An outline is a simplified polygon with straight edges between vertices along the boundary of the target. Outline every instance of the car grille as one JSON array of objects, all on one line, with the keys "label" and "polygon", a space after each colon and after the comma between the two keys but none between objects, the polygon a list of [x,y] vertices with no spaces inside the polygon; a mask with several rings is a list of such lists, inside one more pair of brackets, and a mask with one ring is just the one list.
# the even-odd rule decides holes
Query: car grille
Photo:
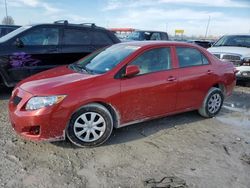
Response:
[{"label": "car grille", "polygon": [[222,60],[223,59],[231,61],[240,61],[241,59],[241,57],[239,56],[233,55],[229,55],[225,54],[222,56]]},{"label": "car grille", "polygon": [[231,62],[236,66],[240,66],[242,64],[241,57],[240,55],[223,54],[214,54],[216,57],[222,60],[230,61]]},{"label": "car grille", "polygon": [[241,74],[242,76],[250,78],[250,71],[245,71],[241,72]]},{"label": "car grille", "polygon": [[13,99],[14,106],[15,104],[16,106],[21,102],[22,98],[17,96],[16,95]]}]

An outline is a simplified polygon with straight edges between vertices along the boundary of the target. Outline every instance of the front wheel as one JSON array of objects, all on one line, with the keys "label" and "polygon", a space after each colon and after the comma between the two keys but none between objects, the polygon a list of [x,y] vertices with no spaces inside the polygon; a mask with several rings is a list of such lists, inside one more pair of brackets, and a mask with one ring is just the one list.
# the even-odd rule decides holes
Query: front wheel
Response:
[{"label": "front wheel", "polygon": [[110,136],[112,132],[113,128],[113,120],[111,115],[109,111],[103,106],[95,103],[96,104],[91,104],[84,106],[76,112],[73,115],[70,121],[66,131],[67,136],[72,143],[78,146],[83,147],[91,147],[100,145],[106,141]]},{"label": "front wheel", "polygon": [[205,98],[201,107],[198,111],[201,116],[210,118],[213,117],[218,114],[222,106],[224,99],[224,97],[222,91],[218,88],[212,87],[209,91]]}]

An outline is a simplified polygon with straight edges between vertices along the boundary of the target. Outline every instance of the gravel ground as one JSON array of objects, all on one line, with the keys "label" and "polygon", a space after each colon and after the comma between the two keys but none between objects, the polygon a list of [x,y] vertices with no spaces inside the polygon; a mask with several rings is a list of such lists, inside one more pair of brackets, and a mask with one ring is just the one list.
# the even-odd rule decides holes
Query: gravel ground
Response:
[{"label": "gravel ground", "polygon": [[[78,148],[66,141],[50,143],[43,142],[35,143],[21,139],[13,132],[8,119],[7,108],[8,99],[11,91],[0,88],[0,187],[51,187],[55,188],[74,187],[105,187],[109,188],[138,187],[165,187],[230,188],[250,188],[250,88],[237,86],[231,97],[226,100],[222,110],[216,118],[204,119],[195,112],[190,112],[126,127],[114,131],[108,143],[100,147],[89,149]],[[165,177],[162,182],[156,183]]]}]

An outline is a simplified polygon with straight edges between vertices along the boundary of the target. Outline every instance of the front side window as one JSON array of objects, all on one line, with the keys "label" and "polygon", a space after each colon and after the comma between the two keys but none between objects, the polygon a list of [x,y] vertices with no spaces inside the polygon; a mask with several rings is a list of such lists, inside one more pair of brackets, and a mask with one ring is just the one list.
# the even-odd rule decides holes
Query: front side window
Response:
[{"label": "front side window", "polygon": [[68,45],[87,45],[91,43],[91,39],[89,35],[89,32],[85,31],[87,30],[79,29],[65,29],[64,32],[63,40],[63,44]]},{"label": "front side window", "polygon": [[20,37],[20,39],[23,43],[25,45],[29,45],[33,46],[40,45],[58,45],[59,43],[59,29],[57,28],[43,28],[39,27],[32,30]]},{"label": "front side window", "polygon": [[209,63],[206,57],[200,52],[197,49],[185,47],[177,47],[176,50],[179,62],[179,67],[188,67],[193,66],[204,65],[209,64]]},{"label": "front side window", "polygon": [[5,42],[15,37],[19,34],[22,34],[20,33],[27,31],[25,30],[29,30],[32,26],[23,26],[5,35],[0,38],[0,42]]},{"label": "front side window", "polygon": [[131,64],[132,65],[136,65],[139,67],[140,71],[138,75],[140,75],[155,72],[160,71],[167,70],[171,69],[171,57],[170,48],[156,48],[158,49],[153,49],[145,52],[134,60]]}]

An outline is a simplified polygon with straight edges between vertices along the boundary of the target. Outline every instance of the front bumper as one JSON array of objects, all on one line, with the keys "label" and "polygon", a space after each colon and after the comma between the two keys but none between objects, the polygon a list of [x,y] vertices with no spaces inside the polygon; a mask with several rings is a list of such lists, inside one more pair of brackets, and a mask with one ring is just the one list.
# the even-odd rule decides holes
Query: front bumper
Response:
[{"label": "front bumper", "polygon": [[50,141],[61,140],[65,139],[65,129],[68,121],[67,116],[62,108],[58,105],[56,105],[32,111],[26,111],[25,106],[28,101],[33,95],[19,88],[15,88],[9,102],[9,115],[12,126],[17,133],[18,134],[27,139],[37,141],[45,141],[43,140]]}]

